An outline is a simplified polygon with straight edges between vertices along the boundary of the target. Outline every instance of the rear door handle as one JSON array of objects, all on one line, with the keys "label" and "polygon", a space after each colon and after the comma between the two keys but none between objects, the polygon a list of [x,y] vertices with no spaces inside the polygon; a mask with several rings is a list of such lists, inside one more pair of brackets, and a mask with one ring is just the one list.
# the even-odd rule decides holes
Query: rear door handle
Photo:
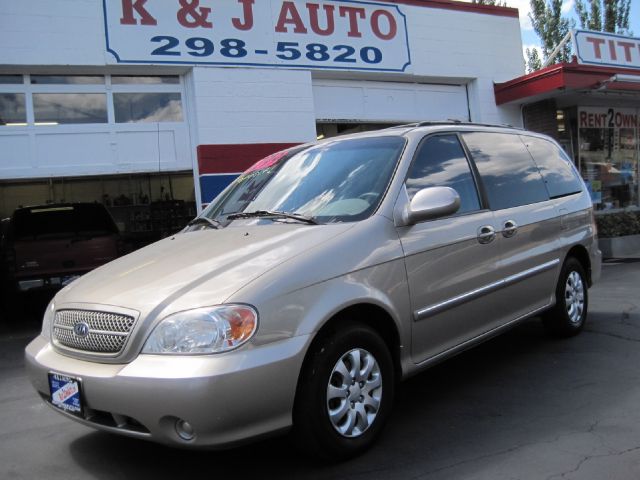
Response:
[{"label": "rear door handle", "polygon": [[479,228],[477,237],[480,244],[487,244],[492,242],[496,237],[495,229],[491,225],[487,225]]},{"label": "rear door handle", "polygon": [[503,227],[502,234],[505,238],[509,238],[512,237],[517,234],[518,228],[516,222],[512,220],[509,220],[505,222]]}]

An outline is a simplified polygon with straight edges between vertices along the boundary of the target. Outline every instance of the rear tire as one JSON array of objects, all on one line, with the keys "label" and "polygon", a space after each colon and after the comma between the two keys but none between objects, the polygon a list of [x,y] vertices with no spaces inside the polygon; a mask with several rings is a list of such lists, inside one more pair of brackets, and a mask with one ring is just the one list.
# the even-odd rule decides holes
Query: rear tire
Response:
[{"label": "rear tire", "polygon": [[378,333],[366,325],[350,322],[341,325],[314,341],[303,368],[293,412],[293,432],[297,445],[306,453],[314,457],[334,461],[344,460],[361,454],[372,445],[380,433],[392,407],[395,384],[393,362],[388,348]]},{"label": "rear tire", "polygon": [[583,328],[586,320],[588,307],[588,289],[587,278],[582,264],[575,257],[569,257],[563,265],[556,289],[556,303],[554,307],[544,314],[543,319],[544,325],[551,334],[560,337],[570,337],[578,334]]}]

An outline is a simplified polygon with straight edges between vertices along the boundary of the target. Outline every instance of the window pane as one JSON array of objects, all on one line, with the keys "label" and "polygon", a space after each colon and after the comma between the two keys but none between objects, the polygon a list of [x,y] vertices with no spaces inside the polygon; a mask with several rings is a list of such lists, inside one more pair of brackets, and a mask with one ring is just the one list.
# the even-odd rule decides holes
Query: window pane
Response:
[{"label": "window pane", "polygon": [[578,109],[579,121],[579,148],[581,171],[596,210],[606,210],[622,208],[638,205],[639,183],[639,169],[638,130],[634,121],[638,112],[631,108],[618,108],[586,107]]},{"label": "window pane", "polygon": [[457,213],[462,213],[481,209],[475,184],[464,151],[455,135],[442,135],[427,138],[420,147],[409,173],[406,185],[410,199],[421,189],[436,186],[444,186],[452,188],[461,196],[461,206]]},{"label": "window pane", "polygon": [[114,93],[114,98],[115,118],[117,123],[148,122],[179,122],[183,120],[181,97],[180,93]]},{"label": "window pane", "polygon": [[80,76],[76,75],[74,76],[52,75],[31,75],[31,83],[34,84],[105,84],[104,76]]},{"label": "window pane", "polygon": [[563,155],[558,147],[549,141],[533,137],[523,136],[522,138],[534,159],[545,181],[550,197],[555,198],[580,192],[582,189],[582,182],[577,176],[568,159]]},{"label": "window pane", "polygon": [[6,125],[10,126],[14,124],[26,125],[25,96],[24,94],[4,93],[0,93],[0,125]]},{"label": "window pane", "polygon": [[23,76],[21,75],[0,75],[0,84],[22,84],[23,82]]},{"label": "window pane", "polygon": [[33,94],[35,124],[75,124],[98,123],[107,123],[107,117],[106,94]]},{"label": "window pane", "polygon": [[114,75],[111,77],[113,85],[124,84],[179,84],[179,76],[124,76]]},{"label": "window pane", "polygon": [[547,200],[548,196],[542,176],[528,151],[518,135],[494,133],[475,132],[463,134],[463,138],[469,149],[481,176],[489,199],[490,205],[493,210],[503,209]]}]

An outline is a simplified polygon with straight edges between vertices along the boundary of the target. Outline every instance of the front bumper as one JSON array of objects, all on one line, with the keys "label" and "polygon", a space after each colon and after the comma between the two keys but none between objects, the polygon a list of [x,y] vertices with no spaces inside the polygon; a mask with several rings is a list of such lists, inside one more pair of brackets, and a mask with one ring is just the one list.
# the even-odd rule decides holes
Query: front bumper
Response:
[{"label": "front bumper", "polygon": [[[262,346],[250,346],[220,355],[178,356],[154,355],[140,355],[130,364],[101,364],[73,358],[59,354],[43,336],[36,337],[26,348],[26,362],[28,374],[35,388],[45,401],[49,403],[48,373],[53,372],[77,378],[81,380],[84,409],[83,418],[66,413],[52,406],[58,412],[84,424],[99,429],[176,446],[211,447],[224,447],[289,427],[298,378],[310,336],[305,335]],[[196,436],[191,440],[183,440],[176,431],[176,420],[186,420],[193,428]]]}]

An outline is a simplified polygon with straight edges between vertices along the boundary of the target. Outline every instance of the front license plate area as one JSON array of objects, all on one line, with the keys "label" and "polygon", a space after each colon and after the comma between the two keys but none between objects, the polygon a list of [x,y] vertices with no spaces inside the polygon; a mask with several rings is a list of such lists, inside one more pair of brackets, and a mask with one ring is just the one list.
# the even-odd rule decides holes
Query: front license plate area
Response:
[{"label": "front license plate area", "polygon": [[50,391],[50,401],[52,405],[64,411],[81,417],[83,413],[82,400],[81,383],[80,379],[56,373],[49,373],[48,376]]}]

